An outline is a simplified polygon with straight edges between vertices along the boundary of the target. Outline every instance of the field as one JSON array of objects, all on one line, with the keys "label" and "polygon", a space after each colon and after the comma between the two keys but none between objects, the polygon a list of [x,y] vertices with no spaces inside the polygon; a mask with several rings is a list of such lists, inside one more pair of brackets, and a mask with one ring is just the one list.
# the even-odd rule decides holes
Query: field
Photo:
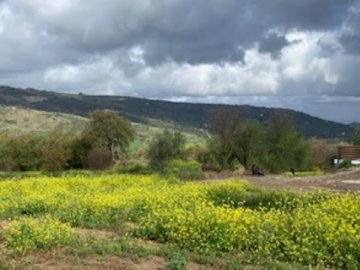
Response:
[{"label": "field", "polygon": [[231,180],[212,183],[179,182],[175,179],[162,179],[152,176],[118,175],[87,175],[52,177],[40,176],[18,180],[0,181],[0,269],[187,269],[245,269],[360,269],[360,193],[326,192],[300,193],[282,190],[266,190],[240,180]]}]

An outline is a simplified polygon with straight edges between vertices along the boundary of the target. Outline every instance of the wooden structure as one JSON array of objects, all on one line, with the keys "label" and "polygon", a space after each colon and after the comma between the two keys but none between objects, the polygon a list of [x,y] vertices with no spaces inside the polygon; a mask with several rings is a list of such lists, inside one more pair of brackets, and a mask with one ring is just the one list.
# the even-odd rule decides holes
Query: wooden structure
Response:
[{"label": "wooden structure", "polygon": [[338,164],[345,160],[351,160],[354,165],[360,165],[360,146],[339,146],[338,149],[337,159],[335,159],[333,163]]},{"label": "wooden structure", "polygon": [[360,146],[340,146],[342,147],[338,147],[338,159],[346,160],[347,159],[351,160],[356,159],[360,159]]}]

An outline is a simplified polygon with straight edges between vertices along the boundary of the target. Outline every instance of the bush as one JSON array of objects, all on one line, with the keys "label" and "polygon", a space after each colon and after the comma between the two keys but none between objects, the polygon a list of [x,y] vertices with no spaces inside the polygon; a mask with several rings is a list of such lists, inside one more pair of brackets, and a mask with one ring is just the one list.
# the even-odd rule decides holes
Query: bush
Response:
[{"label": "bush", "polygon": [[174,160],[170,162],[165,171],[166,176],[174,176],[182,180],[193,180],[200,179],[204,177],[204,175],[202,171],[201,164],[195,161],[175,160]]},{"label": "bush", "polygon": [[87,155],[84,161],[84,168],[90,169],[101,170],[107,169],[111,167],[112,165],[113,160],[111,152],[109,150],[100,148],[94,148],[96,149],[91,149]]},{"label": "bush", "polygon": [[70,242],[73,238],[73,232],[70,226],[50,217],[44,217],[40,219],[23,218],[11,222],[5,229],[5,240],[8,246],[9,246],[18,252],[24,255],[30,251],[37,249],[45,249],[57,246],[61,246]]},{"label": "bush", "polygon": [[330,170],[332,167],[332,161],[335,156],[336,158],[336,146],[328,143],[326,141],[317,139],[313,139],[309,141],[310,147],[310,157],[312,169],[315,168],[319,168],[322,170]]},{"label": "bush", "polygon": [[343,160],[337,167],[337,169],[345,169],[350,168],[354,165],[352,165],[352,161],[350,160]]},{"label": "bush", "polygon": [[185,255],[179,252],[177,252],[173,254],[172,255],[169,262],[168,266],[168,270],[185,270],[188,268],[186,267],[187,261]]},{"label": "bush", "polygon": [[7,171],[30,171],[34,170],[55,171],[64,169],[68,167],[68,163],[71,158],[71,148],[76,136],[70,133],[65,133],[55,129],[54,131],[42,134],[32,133],[27,133],[19,135],[7,133],[0,134],[0,170]]},{"label": "bush", "polygon": [[152,171],[147,165],[143,164],[132,164],[134,165],[130,165],[119,167],[113,168],[112,172],[116,173],[125,174],[132,174],[143,175],[147,175],[152,173]]},{"label": "bush", "polygon": [[148,152],[149,164],[152,169],[160,171],[164,169],[172,159],[183,159],[186,157],[186,153],[185,148],[186,140],[183,134],[179,132],[171,132],[167,130],[163,130],[165,131],[161,134],[157,135],[155,139],[151,143],[149,147]]}]

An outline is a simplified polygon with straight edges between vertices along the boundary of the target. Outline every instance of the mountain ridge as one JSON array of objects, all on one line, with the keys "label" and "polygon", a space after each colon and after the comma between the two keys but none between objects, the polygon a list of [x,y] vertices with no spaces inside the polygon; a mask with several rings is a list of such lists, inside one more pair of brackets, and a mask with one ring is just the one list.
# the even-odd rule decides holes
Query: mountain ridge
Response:
[{"label": "mountain ridge", "polygon": [[68,113],[82,116],[86,116],[91,112],[97,109],[111,109],[121,114],[135,122],[150,123],[153,121],[164,121],[185,126],[204,129],[208,128],[208,114],[210,110],[225,108],[235,108],[244,112],[247,119],[257,120],[265,125],[273,112],[280,112],[289,115],[294,121],[296,128],[307,137],[329,138],[330,139],[334,138],[347,139],[351,137],[353,130],[353,126],[322,119],[305,113],[289,109],[260,107],[245,105],[210,104],[196,103],[175,102],[123,96],[90,95],[61,93],[30,88],[23,89],[6,86],[0,86],[0,105],[9,106],[15,106],[51,112],[55,112]]}]

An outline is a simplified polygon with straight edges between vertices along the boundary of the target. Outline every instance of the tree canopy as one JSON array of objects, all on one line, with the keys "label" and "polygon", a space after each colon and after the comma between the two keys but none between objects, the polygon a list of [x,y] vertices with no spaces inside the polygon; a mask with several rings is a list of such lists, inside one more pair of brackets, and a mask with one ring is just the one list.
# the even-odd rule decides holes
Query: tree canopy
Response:
[{"label": "tree canopy", "polygon": [[360,145],[360,125],[359,125],[355,128],[352,140],[352,143],[355,145]]},{"label": "tree canopy", "polygon": [[161,170],[165,168],[171,160],[177,159],[181,159],[185,158],[186,154],[185,149],[186,140],[183,134],[179,132],[172,132],[168,130],[164,130],[162,133],[157,135],[151,143],[148,150],[148,155],[150,167],[156,170]]},{"label": "tree canopy", "polygon": [[110,151],[113,161],[116,155],[118,149],[124,152],[134,138],[134,131],[130,122],[118,115],[112,111],[108,110],[97,110],[90,114],[90,120],[84,132],[84,137],[92,146],[94,148],[106,149],[106,150]]}]

